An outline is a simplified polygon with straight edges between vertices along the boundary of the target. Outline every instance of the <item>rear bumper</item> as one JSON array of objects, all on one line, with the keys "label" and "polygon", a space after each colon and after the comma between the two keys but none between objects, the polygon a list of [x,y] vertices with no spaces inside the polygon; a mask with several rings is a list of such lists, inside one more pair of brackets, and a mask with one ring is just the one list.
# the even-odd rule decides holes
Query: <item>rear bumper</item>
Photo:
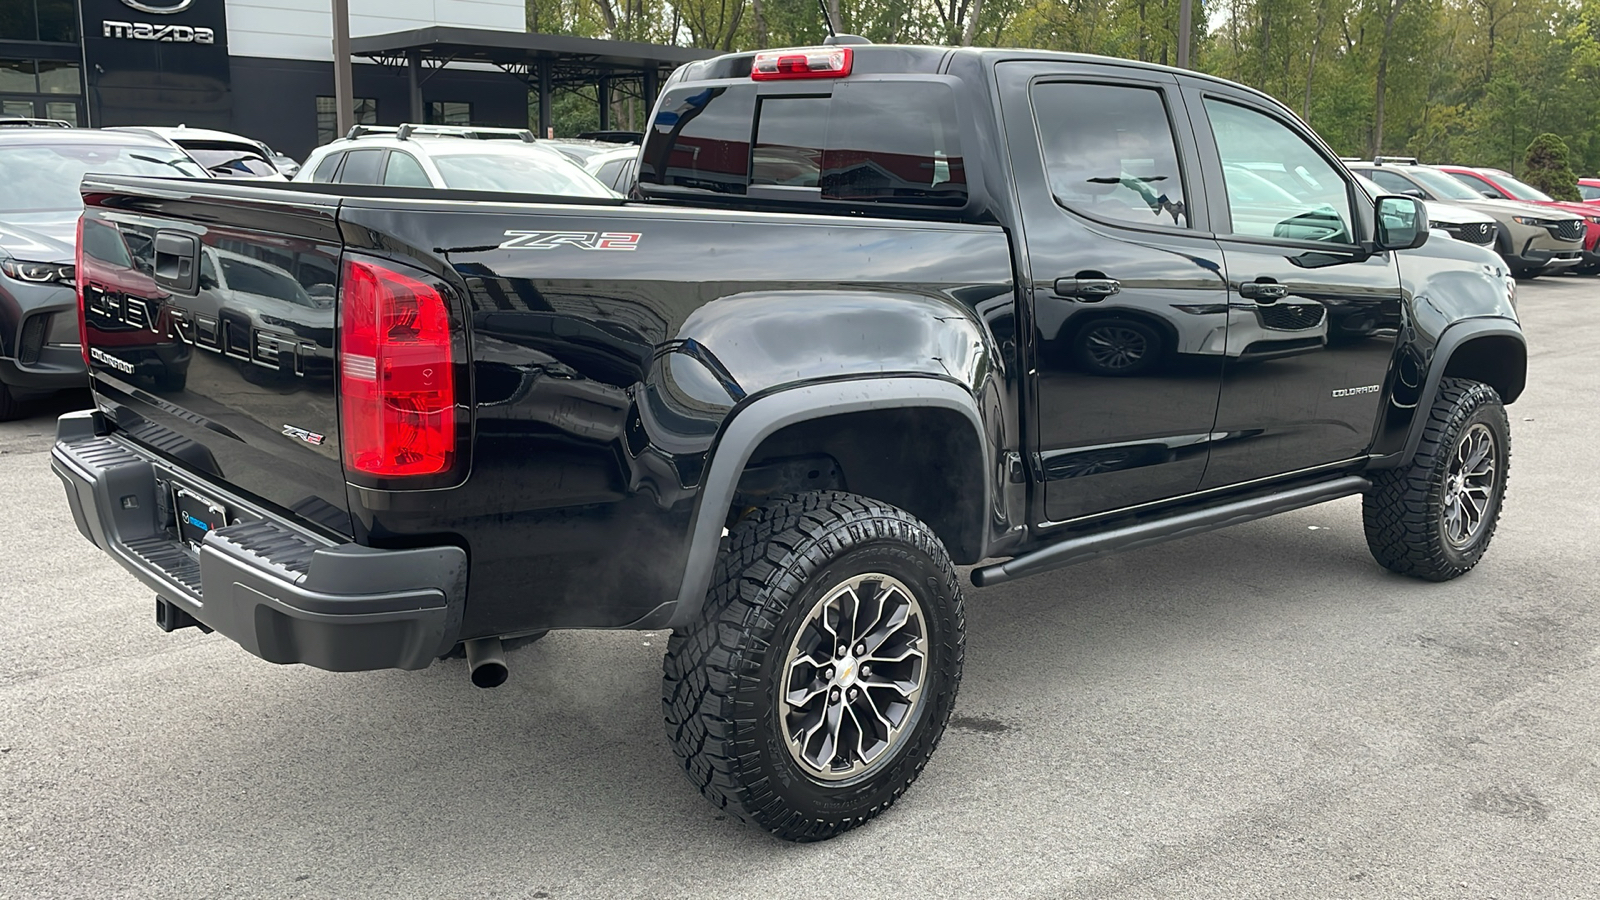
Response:
[{"label": "rear bumper", "polygon": [[[170,466],[125,440],[97,433],[98,416],[90,411],[62,416],[51,467],[64,484],[75,523],[82,534],[170,603],[263,659],[277,663],[300,663],[335,671],[423,668],[453,647],[459,633],[468,561],[462,548],[450,546],[400,550],[384,550],[326,540]],[[199,491],[228,508],[229,524],[207,533],[195,553],[171,528],[170,490],[175,485]]]}]

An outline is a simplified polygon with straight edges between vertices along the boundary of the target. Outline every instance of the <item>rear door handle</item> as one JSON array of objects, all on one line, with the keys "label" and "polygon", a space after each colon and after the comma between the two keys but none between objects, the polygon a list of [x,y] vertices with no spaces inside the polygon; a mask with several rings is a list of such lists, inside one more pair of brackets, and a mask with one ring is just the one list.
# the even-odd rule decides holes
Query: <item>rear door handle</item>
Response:
[{"label": "rear door handle", "polygon": [[1255,300],[1259,302],[1272,302],[1288,297],[1288,288],[1280,284],[1269,282],[1242,282],[1239,287],[1238,292],[1241,297]]},{"label": "rear door handle", "polygon": [[1062,297],[1078,299],[1087,302],[1097,302],[1120,292],[1120,284],[1117,280],[1108,278],[1059,278],[1054,283],[1054,293]]}]

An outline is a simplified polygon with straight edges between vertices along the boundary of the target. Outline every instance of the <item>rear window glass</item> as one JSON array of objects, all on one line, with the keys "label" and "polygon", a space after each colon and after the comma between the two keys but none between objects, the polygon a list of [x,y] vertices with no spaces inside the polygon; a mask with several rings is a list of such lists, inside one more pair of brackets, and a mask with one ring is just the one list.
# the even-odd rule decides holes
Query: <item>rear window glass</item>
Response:
[{"label": "rear window glass", "polygon": [[339,164],[343,157],[343,153],[330,153],[322,160],[313,172],[310,181],[317,183],[326,183],[332,181]]},{"label": "rear window glass", "polygon": [[828,133],[829,109],[833,101],[828,97],[780,97],[764,99],[760,104],[751,163],[751,184],[819,188],[824,154],[823,144]]},{"label": "rear window glass", "polygon": [[661,103],[646,143],[640,174],[640,181],[720,193],[744,193],[749,180],[750,140],[754,115],[754,86],[733,90],[726,88],[678,89],[669,93]]},{"label": "rear window glass", "polygon": [[803,188],[818,191],[808,199],[958,207],[966,204],[967,187],[952,89],[944,83],[909,81],[847,81],[831,86],[831,96],[766,96],[757,101],[755,86],[705,89],[683,88],[668,94],[647,138],[639,175],[639,182],[723,193],[746,193],[750,186]]}]

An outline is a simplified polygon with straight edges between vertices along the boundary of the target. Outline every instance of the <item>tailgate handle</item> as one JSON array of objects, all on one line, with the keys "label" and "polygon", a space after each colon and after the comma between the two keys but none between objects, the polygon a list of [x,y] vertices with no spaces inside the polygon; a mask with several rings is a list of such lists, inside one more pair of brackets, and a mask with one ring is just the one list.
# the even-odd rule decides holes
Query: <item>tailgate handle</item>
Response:
[{"label": "tailgate handle", "polygon": [[157,233],[154,244],[155,250],[155,262],[154,279],[158,284],[175,292],[195,293],[198,273],[199,243],[195,235],[178,232],[164,231]]}]

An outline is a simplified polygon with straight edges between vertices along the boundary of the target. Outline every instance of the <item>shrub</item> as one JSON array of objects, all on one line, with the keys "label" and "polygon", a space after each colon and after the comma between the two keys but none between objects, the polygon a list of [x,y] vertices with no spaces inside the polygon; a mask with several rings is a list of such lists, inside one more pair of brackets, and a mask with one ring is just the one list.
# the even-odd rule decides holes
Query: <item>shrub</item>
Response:
[{"label": "shrub", "polygon": [[1527,148],[1522,179],[1558,200],[1577,201],[1582,200],[1577,188],[1577,177],[1570,167],[1568,146],[1560,137],[1551,133],[1544,133],[1535,138]]}]

